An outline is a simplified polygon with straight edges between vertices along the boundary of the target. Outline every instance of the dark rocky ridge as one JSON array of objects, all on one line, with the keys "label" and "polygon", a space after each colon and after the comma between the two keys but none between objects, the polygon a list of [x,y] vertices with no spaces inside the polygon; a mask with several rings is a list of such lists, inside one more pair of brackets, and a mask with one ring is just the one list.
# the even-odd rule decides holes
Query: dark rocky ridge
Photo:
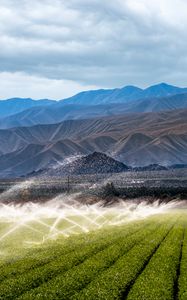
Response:
[{"label": "dark rocky ridge", "polygon": [[[62,177],[70,175],[77,175],[108,174],[125,172],[129,171],[133,172],[156,171],[165,171],[169,169],[175,169],[176,166],[166,167],[158,164],[154,164],[148,165],[144,167],[137,167],[133,168],[130,166],[128,166],[121,162],[116,160],[109,156],[103,153],[97,152],[96,151],[91,154],[76,159],[66,164],[58,165],[50,166],[52,167],[46,169],[31,173],[30,176],[49,177]],[[179,164],[176,168],[183,167]]]},{"label": "dark rocky ridge", "polygon": [[74,161],[64,165],[51,168],[48,169],[37,173],[41,176],[58,176],[56,177],[71,175],[97,174],[118,173],[127,171],[131,169],[127,166],[121,162],[118,161],[110,157],[103,153],[95,152],[93,153],[82,157],[75,160]]}]

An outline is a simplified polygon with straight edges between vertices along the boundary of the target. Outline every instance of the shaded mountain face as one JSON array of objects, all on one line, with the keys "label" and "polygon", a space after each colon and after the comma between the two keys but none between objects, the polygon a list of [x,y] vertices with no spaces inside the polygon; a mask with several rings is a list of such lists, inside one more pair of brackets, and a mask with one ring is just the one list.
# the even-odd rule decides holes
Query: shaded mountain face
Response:
[{"label": "shaded mountain face", "polygon": [[132,170],[137,171],[142,171],[140,172],[145,171],[163,171],[168,170],[168,168],[160,165],[158,164],[152,164],[142,167],[136,167]]},{"label": "shaded mountain face", "polygon": [[56,176],[58,177],[70,175],[96,174],[115,173],[125,172],[125,171],[129,170],[129,168],[121,162],[118,161],[110,157],[103,153],[98,152],[94,152],[94,153],[82,157],[74,160],[74,161],[67,164],[58,166],[58,165],[54,168],[49,168],[43,172],[39,172],[40,177],[41,176]]},{"label": "shaded mountain face", "polygon": [[21,176],[47,168],[51,165],[61,163],[70,156],[83,156],[88,155],[96,151],[104,153],[120,161],[126,165],[136,167],[157,164],[166,166],[177,164],[186,164],[187,160],[187,110],[172,110],[172,111],[153,113],[140,113],[98,118],[83,120],[68,120],[58,124],[48,125],[40,125],[29,127],[22,127],[3,130],[0,130],[0,177],[10,177]]},{"label": "shaded mountain face", "polygon": [[187,89],[173,86],[162,83],[143,90],[137,87],[129,86],[119,89],[89,91],[80,93],[70,98],[61,101],[22,99],[18,98],[0,101],[0,177],[19,177],[48,168],[49,173],[55,170],[50,171],[51,166],[60,165],[57,170],[61,174],[66,174],[67,170],[64,166],[64,161],[72,157],[81,157],[78,164],[71,161],[68,172],[75,174],[86,174],[88,168],[91,172],[120,172],[129,165],[138,170],[142,167],[146,170],[164,168],[161,166],[178,165],[187,165]]},{"label": "shaded mountain face", "polygon": [[92,106],[78,104],[64,105],[65,102],[57,102],[53,105],[49,105],[40,107],[33,107],[17,114],[9,116],[5,118],[0,119],[0,129],[27,126],[31,126],[39,124],[53,124],[67,120],[75,120],[88,118],[92,118],[125,114],[136,112],[153,112],[178,109],[187,108],[187,94],[179,94],[174,96],[142,99],[134,101],[124,104],[120,103],[112,104],[92,105]]},{"label": "shaded mountain face", "polygon": [[53,104],[54,106],[54,102],[55,101],[46,99],[38,100],[33,100],[29,98],[13,98],[11,99],[0,101],[0,118],[3,118],[12,115],[16,114],[25,110],[33,107],[46,106]]}]

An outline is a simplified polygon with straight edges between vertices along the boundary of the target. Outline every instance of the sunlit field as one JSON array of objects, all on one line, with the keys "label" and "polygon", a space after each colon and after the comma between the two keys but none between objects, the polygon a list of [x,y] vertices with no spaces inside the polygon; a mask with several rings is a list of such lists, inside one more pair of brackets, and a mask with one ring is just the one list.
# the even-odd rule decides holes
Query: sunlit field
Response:
[{"label": "sunlit field", "polygon": [[88,206],[78,204],[68,196],[60,196],[55,199],[44,204],[28,203],[23,205],[1,204],[0,209],[0,299],[104,299],[164,299],[187,299],[187,214],[184,208],[176,208],[176,202],[160,205],[156,202],[150,206],[144,203],[138,204],[131,202],[124,202],[112,207],[104,207],[100,204]]}]

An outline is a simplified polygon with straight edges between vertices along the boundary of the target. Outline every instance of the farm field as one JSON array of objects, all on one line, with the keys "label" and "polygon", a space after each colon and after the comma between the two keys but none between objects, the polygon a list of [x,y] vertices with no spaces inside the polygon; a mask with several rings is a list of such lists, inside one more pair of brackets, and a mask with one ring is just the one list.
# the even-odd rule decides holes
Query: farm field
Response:
[{"label": "farm field", "polygon": [[132,300],[139,299],[154,300],[187,299],[187,213],[184,209],[172,210],[141,218],[127,219],[122,220],[125,215],[117,215],[115,209],[112,215],[110,209],[108,214],[94,212],[82,215],[75,212],[62,218],[48,217],[33,218],[24,220],[21,214],[16,217],[14,210],[10,219],[6,219],[1,216],[0,229],[0,299],[18,299],[22,300],[33,299],[72,299],[76,300],[95,299],[111,300],[116,299],[125,299]]}]

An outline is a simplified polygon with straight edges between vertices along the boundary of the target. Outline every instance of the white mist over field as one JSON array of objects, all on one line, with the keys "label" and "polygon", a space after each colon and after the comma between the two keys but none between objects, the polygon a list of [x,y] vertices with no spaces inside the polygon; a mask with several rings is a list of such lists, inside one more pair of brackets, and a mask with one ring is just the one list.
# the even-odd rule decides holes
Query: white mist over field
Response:
[{"label": "white mist over field", "polygon": [[31,187],[31,186],[35,184],[35,181],[33,180],[27,180],[22,182],[21,182],[12,186],[12,187],[8,189],[4,192],[0,194],[0,201],[3,200],[11,200],[11,198],[18,194],[20,193],[18,192],[23,192],[27,189]]},{"label": "white mist over field", "polygon": [[[64,194],[44,203],[36,203],[28,202],[24,204],[0,204],[0,224],[6,224],[5,230],[1,230],[0,241],[6,240],[7,238],[11,238],[21,230],[25,232],[27,230],[35,234],[39,243],[62,236],[67,237],[73,234],[83,233],[109,226],[120,225],[124,223],[146,218],[153,215],[166,213],[173,209],[178,207],[179,203],[174,201],[166,204],[161,204],[157,201],[151,204],[144,202],[138,204],[132,201],[121,201],[115,205],[107,207],[101,202],[91,205],[84,205],[76,201],[74,196]],[[26,238],[23,242],[28,243],[34,243],[33,238],[32,241]]]},{"label": "white mist over field", "polygon": [[[144,219],[154,215],[164,214],[183,205],[184,202],[174,201],[160,204],[159,200],[150,204],[146,201],[140,201],[138,202],[134,200],[124,201],[118,199],[116,203],[106,206],[106,202],[101,201],[91,205],[81,203],[80,199],[81,193],[73,194],[62,194],[46,202],[22,202],[12,201],[6,204],[6,200],[10,200],[14,198],[14,195],[27,195],[27,189],[41,184],[35,180],[27,180],[27,181],[19,183],[13,186],[0,195],[0,241],[5,243],[9,240],[15,240],[27,245],[36,244],[40,244],[47,241],[61,237],[68,237],[74,234],[87,233],[90,231],[100,229],[109,226],[118,226],[132,221]],[[76,201],[78,197],[80,201]]]},{"label": "white mist over field", "polygon": [[[103,216],[109,214],[113,215],[118,219],[122,217],[126,220],[131,220],[148,217],[148,216],[156,214],[164,213],[169,210],[178,207],[181,202],[171,201],[171,202],[159,204],[159,201],[156,201],[149,205],[145,200],[138,204],[132,201],[121,201],[116,204],[108,207],[103,205],[102,201],[96,204],[88,205],[81,204],[73,198],[77,195],[72,196],[63,194],[47,202],[43,203],[36,203],[28,202],[24,204],[8,204],[0,203],[0,216],[1,220],[7,221],[16,220],[20,218],[24,219],[43,218],[51,218],[60,216],[64,217],[70,215],[79,215],[85,218],[88,218],[84,216],[94,213],[99,216]],[[110,221],[108,223],[114,223],[116,222]],[[91,219],[90,222],[94,222]]]}]

